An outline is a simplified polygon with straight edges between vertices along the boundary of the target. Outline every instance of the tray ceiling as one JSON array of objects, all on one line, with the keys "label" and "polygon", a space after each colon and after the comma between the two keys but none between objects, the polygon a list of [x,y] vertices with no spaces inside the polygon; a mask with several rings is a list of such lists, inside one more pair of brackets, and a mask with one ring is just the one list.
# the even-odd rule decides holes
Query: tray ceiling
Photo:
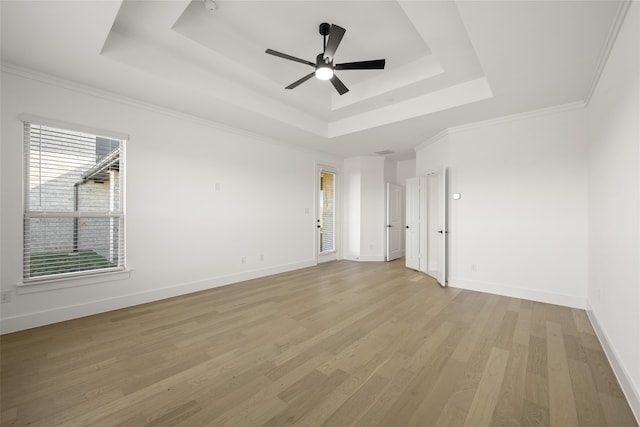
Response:
[{"label": "tray ceiling", "polygon": [[[415,146],[450,126],[572,102],[585,101],[601,64],[622,4],[616,1],[354,1],[217,1],[218,9],[213,13],[200,1],[109,1],[87,2],[53,0],[45,2],[2,1],[2,61],[5,66],[22,67],[191,115],[251,131],[275,139],[343,156],[370,155],[382,150],[392,150],[396,159],[412,157]],[[312,70],[308,66],[264,54],[267,47],[314,62],[323,45],[317,26],[322,22],[336,23],[347,30],[335,58],[337,63],[386,58],[386,70],[344,70],[336,72],[351,91],[340,97],[330,83],[313,78],[292,91],[283,88]]]}]

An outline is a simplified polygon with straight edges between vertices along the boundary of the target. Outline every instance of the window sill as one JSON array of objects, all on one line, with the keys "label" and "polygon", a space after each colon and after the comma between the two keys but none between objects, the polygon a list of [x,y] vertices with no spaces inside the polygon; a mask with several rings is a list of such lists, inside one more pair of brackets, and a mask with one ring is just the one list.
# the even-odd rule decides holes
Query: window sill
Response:
[{"label": "window sill", "polygon": [[53,278],[36,281],[22,282],[18,283],[17,288],[17,294],[20,295],[76,287],[129,279],[132,270],[128,269],[122,270],[68,277]]}]

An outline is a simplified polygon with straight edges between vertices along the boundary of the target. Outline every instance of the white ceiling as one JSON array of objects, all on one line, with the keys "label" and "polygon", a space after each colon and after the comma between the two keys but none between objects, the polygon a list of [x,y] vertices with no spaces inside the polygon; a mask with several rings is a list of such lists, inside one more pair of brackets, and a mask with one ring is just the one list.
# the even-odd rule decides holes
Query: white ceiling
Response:
[{"label": "white ceiling", "polygon": [[[369,155],[382,150],[393,150],[392,159],[412,158],[414,147],[447,127],[587,99],[606,51],[620,6],[619,1],[397,1],[393,0],[357,1],[258,1],[220,0],[214,13],[204,7],[202,0],[120,1],[1,1],[2,63],[22,67],[285,141],[342,156]],[[330,83],[313,78],[292,91],[283,88],[313,70],[309,66],[264,54],[267,47],[313,62],[323,46],[317,26],[323,22],[338,24],[347,30],[335,56],[336,63],[386,58],[386,70],[343,70],[336,73],[351,91],[340,97]]]}]

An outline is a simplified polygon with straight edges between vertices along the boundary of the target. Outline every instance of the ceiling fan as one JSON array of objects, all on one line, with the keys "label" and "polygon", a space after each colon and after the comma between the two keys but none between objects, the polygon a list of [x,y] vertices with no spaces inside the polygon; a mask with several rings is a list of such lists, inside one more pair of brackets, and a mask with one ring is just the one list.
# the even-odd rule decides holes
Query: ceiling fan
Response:
[{"label": "ceiling fan", "polygon": [[317,55],[315,63],[270,49],[266,49],[265,53],[289,60],[309,65],[315,69],[314,71],[305,76],[286,87],[286,89],[293,89],[308,80],[315,75],[319,80],[330,80],[333,85],[340,95],[346,94],[349,90],[339,78],[335,75],[334,71],[341,70],[384,69],[385,63],[385,59],[354,62],[338,64],[333,64],[333,58],[338,47],[346,31],[344,28],[334,24],[322,23],[319,27],[319,32],[323,37],[323,52]]}]

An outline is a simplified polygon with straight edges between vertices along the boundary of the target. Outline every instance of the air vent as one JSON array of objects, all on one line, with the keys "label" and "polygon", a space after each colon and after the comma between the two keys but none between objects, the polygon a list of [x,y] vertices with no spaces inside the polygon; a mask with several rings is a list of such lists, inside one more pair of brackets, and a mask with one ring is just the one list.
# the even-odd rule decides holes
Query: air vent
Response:
[{"label": "air vent", "polygon": [[393,154],[394,152],[390,150],[384,150],[376,152],[375,152],[376,154],[384,156],[385,155]]}]

